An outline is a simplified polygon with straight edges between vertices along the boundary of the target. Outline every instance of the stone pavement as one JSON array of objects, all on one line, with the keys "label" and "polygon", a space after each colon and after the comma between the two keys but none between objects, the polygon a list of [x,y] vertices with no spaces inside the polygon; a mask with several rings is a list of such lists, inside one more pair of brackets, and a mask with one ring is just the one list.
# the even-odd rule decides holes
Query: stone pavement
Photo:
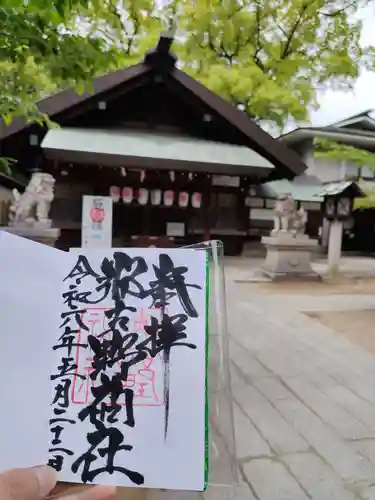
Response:
[{"label": "stone pavement", "polygon": [[246,498],[262,500],[375,500],[375,357],[315,320],[302,314],[300,310],[347,309],[363,309],[375,306],[375,299],[368,296],[290,297],[257,295],[254,287],[235,282],[246,270],[246,263],[229,259],[226,269],[229,332],[237,453],[242,480],[248,487]]}]

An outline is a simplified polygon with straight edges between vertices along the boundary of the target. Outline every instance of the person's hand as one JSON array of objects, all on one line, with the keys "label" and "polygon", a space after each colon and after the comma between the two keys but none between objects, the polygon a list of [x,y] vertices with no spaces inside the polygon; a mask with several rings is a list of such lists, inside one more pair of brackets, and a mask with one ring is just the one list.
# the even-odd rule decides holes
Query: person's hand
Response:
[{"label": "person's hand", "polygon": [[[52,468],[45,465],[40,467],[36,467],[24,469],[14,469],[0,474],[0,500],[43,500],[47,498],[55,487],[57,482],[57,472]],[[84,490],[70,493],[65,483],[63,500],[114,500],[116,495],[116,488],[111,486],[96,486],[90,487]],[[52,496],[56,498],[57,494]],[[56,492],[58,495],[58,488]]]}]

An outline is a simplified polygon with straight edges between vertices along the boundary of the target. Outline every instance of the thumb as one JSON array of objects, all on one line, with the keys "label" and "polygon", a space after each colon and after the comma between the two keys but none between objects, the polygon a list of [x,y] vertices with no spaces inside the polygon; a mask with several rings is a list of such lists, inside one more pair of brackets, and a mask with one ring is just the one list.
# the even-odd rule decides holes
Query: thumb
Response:
[{"label": "thumb", "polygon": [[0,500],[40,500],[46,497],[54,487],[57,481],[57,476],[56,472],[53,468],[46,466],[41,466],[24,469],[14,469],[6,472],[0,475]]}]

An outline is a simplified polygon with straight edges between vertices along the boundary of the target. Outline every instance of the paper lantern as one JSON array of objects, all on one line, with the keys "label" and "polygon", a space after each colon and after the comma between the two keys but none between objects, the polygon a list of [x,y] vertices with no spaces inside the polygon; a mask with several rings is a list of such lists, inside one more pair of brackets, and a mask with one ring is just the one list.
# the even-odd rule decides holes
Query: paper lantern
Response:
[{"label": "paper lantern", "polygon": [[130,187],[124,187],[122,191],[122,199],[124,203],[129,204],[132,202],[133,198],[133,189]]},{"label": "paper lantern", "polygon": [[197,193],[197,192],[192,194],[192,199],[191,201],[193,208],[199,208],[201,207],[202,197],[201,193]]},{"label": "paper lantern", "polygon": [[164,192],[164,205],[166,206],[170,206],[173,204],[174,200],[174,192],[170,190],[168,190]]},{"label": "paper lantern", "polygon": [[142,188],[138,190],[138,203],[141,205],[146,205],[148,201],[149,191],[146,189]]},{"label": "paper lantern", "polygon": [[185,208],[188,206],[189,200],[189,194],[186,192],[180,192],[179,195],[178,202],[179,206]]},{"label": "paper lantern", "polygon": [[110,196],[115,203],[119,201],[121,197],[121,188],[117,186],[111,186],[110,189]]},{"label": "paper lantern", "polygon": [[152,205],[160,205],[161,201],[161,190],[154,190],[152,191],[151,192],[151,201]]}]

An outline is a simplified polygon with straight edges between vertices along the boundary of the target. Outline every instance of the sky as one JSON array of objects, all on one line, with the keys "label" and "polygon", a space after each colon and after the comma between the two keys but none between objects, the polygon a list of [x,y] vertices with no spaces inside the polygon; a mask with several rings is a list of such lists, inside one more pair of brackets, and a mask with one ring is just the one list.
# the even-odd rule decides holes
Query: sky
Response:
[{"label": "sky", "polygon": [[[375,72],[364,71],[360,76],[356,83],[354,90],[349,92],[330,91],[326,91],[319,96],[320,110],[311,112],[311,121],[314,126],[323,126],[359,113],[369,109],[375,109]],[[370,44],[375,45],[375,6],[373,4],[362,10],[361,15],[364,21],[362,36],[362,43],[366,45]]]}]

